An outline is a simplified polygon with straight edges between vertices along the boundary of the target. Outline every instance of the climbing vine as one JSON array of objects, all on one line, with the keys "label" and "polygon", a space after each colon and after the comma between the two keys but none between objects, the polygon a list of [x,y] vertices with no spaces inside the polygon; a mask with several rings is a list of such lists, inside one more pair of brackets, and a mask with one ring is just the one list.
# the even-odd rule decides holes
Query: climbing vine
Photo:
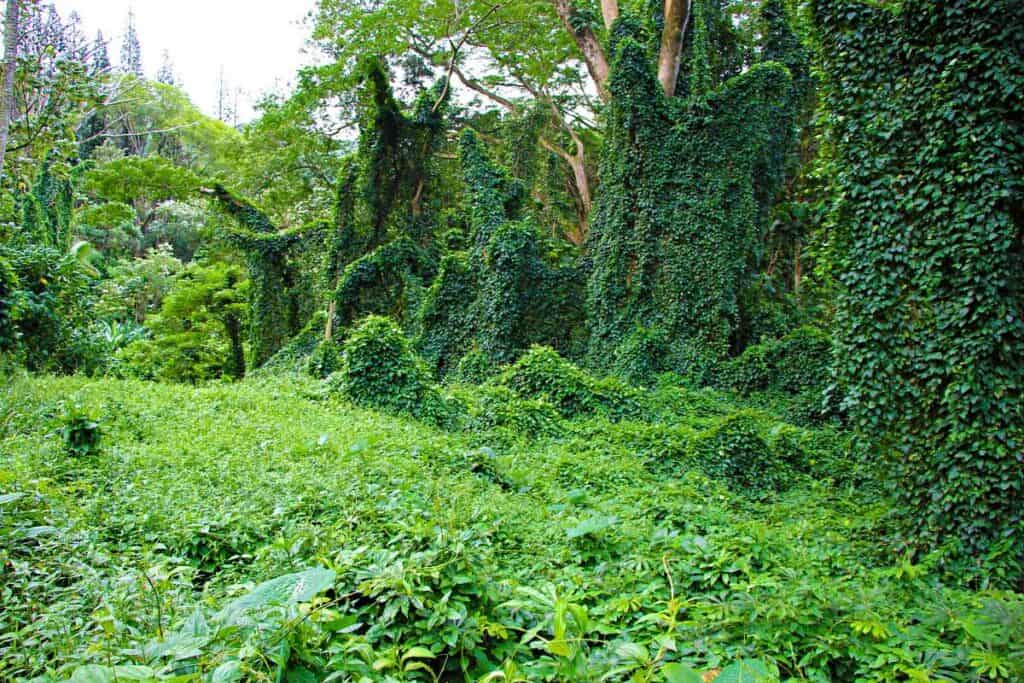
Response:
[{"label": "climbing vine", "polygon": [[[765,212],[759,204],[775,197],[784,155],[773,148],[791,140],[773,133],[781,124],[778,111],[790,111],[791,79],[786,67],[775,63],[758,64],[716,86],[708,61],[706,3],[697,2],[688,65],[689,96],[666,98],[655,76],[637,24],[624,16],[613,27],[614,62],[609,86],[611,95],[602,161],[602,185],[596,201],[589,248],[592,263],[586,297],[590,338],[589,357],[591,365],[608,367],[618,347],[639,328],[660,329],[665,337],[669,366],[683,370],[693,355],[724,357],[739,316],[737,301],[748,257],[760,236],[758,220]],[[756,189],[768,179],[773,185]]]},{"label": "climbing vine", "polygon": [[915,550],[947,549],[947,560],[967,563],[974,572],[1019,579],[1024,575],[1024,326],[1024,129],[1020,97],[1024,89],[1024,32],[1019,3],[1012,0],[906,0],[899,10],[848,0],[817,0],[813,7],[822,42],[832,140],[839,160],[836,184],[841,200],[835,217],[841,286],[837,312],[838,371],[850,388],[845,402],[860,429],[878,438],[904,518],[904,541]]},{"label": "climbing vine", "polygon": [[242,227],[226,227],[221,232],[223,239],[240,250],[245,256],[251,283],[250,295],[249,338],[253,367],[259,367],[278,351],[299,328],[293,312],[293,301],[290,293],[293,277],[287,258],[287,250],[302,237],[300,232],[279,232],[267,216],[247,201],[236,197],[221,185],[205,191],[216,200],[225,213],[235,220]]},{"label": "climbing vine", "polygon": [[522,185],[489,158],[476,135],[467,129],[460,139],[460,150],[471,231],[469,253],[451,255],[443,261],[440,273],[428,292],[420,312],[421,330],[417,348],[441,373],[454,368],[460,356],[473,345],[493,364],[509,362],[533,343],[556,344],[564,349],[580,319],[575,266],[558,262],[543,252],[544,242],[537,225],[520,217],[524,195]]}]

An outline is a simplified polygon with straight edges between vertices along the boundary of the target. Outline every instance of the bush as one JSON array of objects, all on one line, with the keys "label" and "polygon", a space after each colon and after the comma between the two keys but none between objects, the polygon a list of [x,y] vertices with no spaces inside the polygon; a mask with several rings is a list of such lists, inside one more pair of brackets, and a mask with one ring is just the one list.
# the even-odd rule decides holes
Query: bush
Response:
[{"label": "bush", "polygon": [[597,380],[547,347],[534,346],[515,363],[499,375],[495,380],[498,385],[507,387],[523,398],[545,398],[565,417],[570,418],[581,415],[598,413],[614,417],[622,417],[637,412],[636,391],[619,381],[612,378]]},{"label": "bush", "polygon": [[433,422],[442,422],[450,417],[451,411],[432,382],[424,363],[413,352],[408,341],[397,324],[391,319],[371,314],[357,324],[344,344],[339,371],[332,375],[331,382],[333,387],[357,404],[410,415]]},{"label": "bush", "polygon": [[739,356],[723,364],[718,373],[718,383],[746,394],[756,391],[775,389],[795,394],[810,390],[822,395],[829,380],[831,359],[831,340],[827,333],[814,327],[805,326],[796,329],[780,339],[772,340],[749,347]]},{"label": "bush", "polygon": [[753,492],[784,489],[790,482],[793,471],[787,460],[798,460],[799,456],[783,455],[771,448],[762,436],[762,427],[766,418],[757,412],[741,411],[720,419],[709,428],[697,434],[690,444],[689,455],[693,462],[700,467],[710,476],[722,479],[735,489]]},{"label": "bush", "polygon": [[496,368],[487,355],[479,347],[475,346],[460,359],[457,365],[454,377],[456,381],[468,384],[481,384],[494,374]]},{"label": "bush", "polygon": [[469,427],[483,431],[494,429],[507,429],[516,435],[533,436],[547,434],[556,434],[559,430],[560,416],[553,406],[545,400],[520,398],[516,393],[506,387],[496,386],[479,386],[463,392],[467,408]]}]

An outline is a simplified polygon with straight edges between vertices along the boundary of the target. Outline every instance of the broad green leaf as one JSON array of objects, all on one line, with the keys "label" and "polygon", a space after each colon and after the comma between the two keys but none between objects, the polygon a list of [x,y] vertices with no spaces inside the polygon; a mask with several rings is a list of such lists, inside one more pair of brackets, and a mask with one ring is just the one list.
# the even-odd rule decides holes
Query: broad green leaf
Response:
[{"label": "broad green leaf", "polygon": [[745,659],[731,664],[722,670],[720,674],[715,678],[715,683],[773,683],[776,679],[769,671],[768,667],[761,660]]},{"label": "broad green leaf", "polygon": [[431,659],[437,656],[428,649],[420,646],[414,646],[404,653],[401,659],[402,663],[404,663],[409,659]]},{"label": "broad green leaf", "polygon": [[666,664],[662,667],[663,674],[667,683],[704,683],[702,677],[695,671],[691,668],[683,664],[674,662]]},{"label": "broad green leaf", "polygon": [[218,616],[219,619],[229,621],[248,611],[264,608],[273,605],[291,605],[308,601],[333,585],[336,576],[335,571],[316,568],[300,572],[281,576],[258,585],[251,592],[227,605]]}]

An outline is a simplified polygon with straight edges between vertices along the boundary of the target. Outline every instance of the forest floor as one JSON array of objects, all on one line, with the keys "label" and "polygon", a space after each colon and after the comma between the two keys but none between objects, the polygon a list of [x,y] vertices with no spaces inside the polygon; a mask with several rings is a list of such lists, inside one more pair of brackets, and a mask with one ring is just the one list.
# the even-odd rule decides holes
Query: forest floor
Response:
[{"label": "forest floor", "polygon": [[[492,680],[684,680],[677,662],[708,673],[744,661],[749,670],[817,680],[905,680],[913,671],[950,676],[918,680],[1000,680],[977,676],[980,656],[1013,657],[1013,646],[981,628],[996,607],[1024,622],[1019,595],[946,588],[932,566],[904,561],[887,542],[888,507],[851,450],[856,440],[831,428],[801,429],[711,390],[663,389],[653,393],[643,420],[582,416],[532,431],[479,418],[453,432],[351,406],[330,396],[317,380],[274,377],[195,387],[102,379],[13,377],[0,391],[0,679],[15,679],[148,680],[475,680],[497,670]],[[736,411],[762,419],[765,445],[803,448],[804,463],[770,491],[741,490],[692,468],[693,444]],[[99,442],[70,455],[67,445],[75,430],[99,433]]]}]

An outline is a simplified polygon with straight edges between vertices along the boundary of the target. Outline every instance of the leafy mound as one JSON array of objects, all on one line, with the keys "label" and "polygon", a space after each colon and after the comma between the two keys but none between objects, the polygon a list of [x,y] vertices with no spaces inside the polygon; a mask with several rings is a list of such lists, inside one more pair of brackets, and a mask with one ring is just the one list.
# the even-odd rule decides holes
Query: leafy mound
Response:
[{"label": "leafy mound", "polygon": [[770,489],[779,490],[786,488],[792,481],[793,470],[790,463],[799,452],[788,452],[789,458],[785,458],[764,440],[762,432],[765,416],[745,410],[720,419],[710,427],[696,435],[689,447],[689,457],[711,476],[722,479],[735,489],[756,492]]},{"label": "leafy mound", "polygon": [[521,358],[495,378],[495,384],[509,388],[522,398],[543,398],[552,404],[564,417],[571,418],[595,413],[617,418],[638,412],[638,394],[635,390],[614,378],[596,379],[559,355],[551,347],[533,346]]},{"label": "leafy mound", "polygon": [[344,342],[339,370],[330,377],[331,386],[358,405],[382,409],[389,412],[403,413],[433,421],[442,420],[448,411],[424,364],[415,354],[399,326],[392,319],[371,314],[359,322]]},{"label": "leafy mound", "polygon": [[780,339],[767,341],[747,348],[740,356],[725,363],[719,372],[720,383],[745,394],[757,391],[776,390],[794,394],[809,390],[823,392],[830,375],[832,342],[828,334],[817,328],[806,326],[795,329]]}]

